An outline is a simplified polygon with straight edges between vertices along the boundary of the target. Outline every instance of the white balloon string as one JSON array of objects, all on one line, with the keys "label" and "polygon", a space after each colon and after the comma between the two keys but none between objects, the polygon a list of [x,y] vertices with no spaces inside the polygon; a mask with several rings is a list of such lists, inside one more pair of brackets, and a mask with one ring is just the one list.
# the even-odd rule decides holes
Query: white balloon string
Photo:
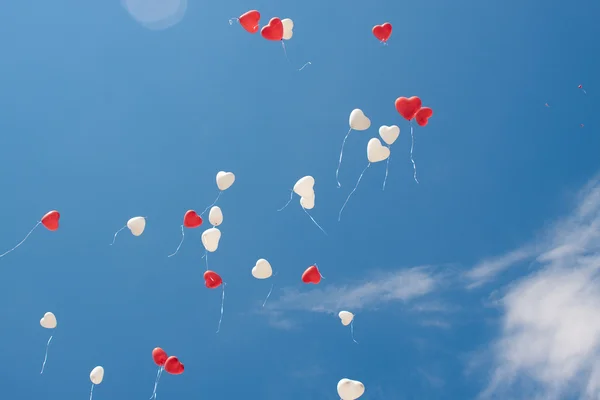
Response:
[{"label": "white balloon string", "polygon": [[219,323],[218,324],[218,328],[216,332],[217,333],[219,333],[223,317],[224,311],[224,305],[225,293],[225,289],[226,283],[223,283],[222,298],[221,306]]},{"label": "white balloon string", "polygon": [[41,222],[42,221],[38,221],[37,223],[25,237],[25,238],[14,247],[1,255],[0,254],[0,258],[13,251],[21,245],[31,234],[39,225]]},{"label": "white balloon string", "polygon": [[352,320],[350,325],[351,331],[351,336],[353,341],[357,344],[359,343],[355,340],[353,330],[353,324],[354,320]]},{"label": "white balloon string", "polygon": [[264,307],[271,294],[273,290],[274,285],[273,283],[268,294],[266,298],[263,303],[262,307]]},{"label": "white balloon string", "polygon": [[[384,191],[385,189],[387,178],[388,177],[389,165],[391,157],[391,152],[390,155],[387,160],[386,167],[385,178],[384,176],[383,186],[382,190]],[[390,148],[390,146],[387,147]]]},{"label": "white balloon string", "polygon": [[113,242],[109,245],[114,245],[116,238],[118,234],[119,233],[127,227],[126,225],[125,225],[116,232],[115,233],[113,238]]},{"label": "white balloon string", "polygon": [[155,382],[153,393],[150,399],[156,399],[157,395],[157,387],[161,376],[164,369],[164,367],[159,367],[159,368]]},{"label": "white balloon string", "polygon": [[291,192],[289,201],[281,208],[277,210],[278,212],[283,210],[284,209],[289,205],[293,198],[293,194],[294,194],[293,190],[290,190],[290,192]]},{"label": "white balloon string", "polygon": [[585,89],[582,88],[583,93],[586,94],[588,93],[586,92]]},{"label": "white balloon string", "polygon": [[94,387],[95,386],[93,383],[91,389],[90,394],[90,398],[88,399],[92,400],[93,393]]},{"label": "white balloon string", "polygon": [[46,346],[45,355],[42,367],[40,374],[43,374],[45,367],[48,355],[49,346],[51,341],[53,337],[54,336],[51,336],[48,341]]},{"label": "white balloon string", "polygon": [[239,18],[232,18],[230,19],[229,20],[229,24],[230,26],[234,23],[232,22],[235,21],[239,22]]},{"label": "white balloon string", "polygon": [[338,223],[341,219],[341,216],[344,209],[350,198],[356,190],[364,174],[369,167],[370,167],[371,163],[368,163],[368,164],[362,172],[357,181],[356,185],[352,191],[351,191],[339,212],[338,219]]},{"label": "white balloon string", "polygon": [[209,270],[207,256],[208,252],[206,249],[205,252],[203,256],[200,258],[204,258],[205,260],[206,268],[207,272]]},{"label": "white balloon string", "polygon": [[201,216],[205,214],[210,208],[216,204],[220,197],[223,192],[224,191],[219,191],[219,193],[217,197],[213,202],[213,203],[206,208],[200,215]]},{"label": "white balloon string", "polygon": [[181,240],[175,252],[167,256],[170,257],[171,257],[177,254],[184,241],[184,226],[182,223],[181,228],[182,237]]},{"label": "white balloon string", "polygon": [[327,234],[324,230],[315,220],[306,209],[302,206],[302,207],[304,211],[309,217],[316,226],[327,236]]},{"label": "white balloon string", "polygon": [[413,158],[414,140],[414,135],[412,121],[410,126],[411,128],[411,145],[410,158],[413,165],[414,173],[414,179],[418,184],[417,175],[416,164]]},{"label": "white balloon string", "polygon": [[339,171],[341,166],[343,154],[344,147],[347,139],[349,135],[352,130],[352,128],[351,127],[344,138],[342,145],[340,154],[339,159],[338,166],[336,172],[336,179],[338,187],[339,188],[341,187],[341,183],[339,181]]},{"label": "white balloon string", "polygon": [[[283,39],[282,38],[281,42],[283,49],[285,57],[289,64],[291,64],[291,63],[287,54],[287,52],[285,44]],[[310,60],[309,62],[305,63],[302,67],[298,69],[298,71],[302,71],[307,65],[311,65],[311,64]]]},{"label": "white balloon string", "polygon": [[299,70],[298,68],[298,71],[302,71],[306,66],[311,65],[313,64],[309,61],[310,62],[305,63]]}]

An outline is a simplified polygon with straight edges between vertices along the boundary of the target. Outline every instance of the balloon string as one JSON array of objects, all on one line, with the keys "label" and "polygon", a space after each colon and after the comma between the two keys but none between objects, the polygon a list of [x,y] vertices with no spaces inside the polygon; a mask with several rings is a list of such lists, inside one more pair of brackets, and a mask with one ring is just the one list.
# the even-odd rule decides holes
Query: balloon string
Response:
[{"label": "balloon string", "polygon": [[338,166],[336,172],[336,179],[338,187],[339,188],[341,187],[341,183],[339,181],[339,170],[341,166],[343,154],[344,147],[347,139],[349,135],[352,130],[352,128],[349,129],[351,130],[349,130],[344,138],[340,154]]},{"label": "balloon string", "polygon": [[322,227],[321,227],[304,207],[303,205],[302,207],[304,211],[309,217],[316,226],[327,236],[327,234]]},{"label": "balloon string", "polygon": [[351,331],[351,336],[353,341],[357,344],[359,343],[354,339],[353,326],[353,319],[350,325]]},{"label": "balloon string", "polygon": [[410,158],[413,165],[414,173],[414,180],[418,183],[417,177],[416,164],[413,158],[414,140],[414,135],[412,122],[410,126],[411,128],[411,145]]},{"label": "balloon string", "polygon": [[205,260],[206,268],[207,272],[209,270],[207,256],[208,252],[206,249],[205,252],[203,256],[200,258],[204,258]]},{"label": "balloon string", "polygon": [[25,237],[25,238],[14,247],[1,255],[0,254],[0,258],[13,251],[21,245],[31,234],[39,225],[41,222],[42,221],[38,221],[37,223]]},{"label": "balloon string", "polygon": [[51,336],[48,341],[46,346],[45,355],[42,367],[40,374],[43,374],[47,359],[48,355],[48,351],[50,343],[53,337],[54,336]]},{"label": "balloon string", "polygon": [[164,369],[164,367],[160,367],[157,373],[157,376],[155,382],[153,393],[150,399],[156,399],[157,395],[157,387],[161,376]]},{"label": "balloon string", "polygon": [[230,19],[229,20],[229,25],[231,26],[233,23],[233,21],[238,21],[239,23],[239,18],[232,18]]},{"label": "balloon string", "polygon": [[220,197],[223,192],[224,191],[220,191],[217,197],[213,202],[213,203],[206,208],[200,215],[201,216],[205,214],[208,209],[209,209],[216,204]]},{"label": "balloon string", "polygon": [[299,70],[298,68],[298,71],[302,71],[306,66],[311,65],[313,64],[309,61],[310,62],[305,63]]},{"label": "balloon string", "polygon": [[222,298],[221,308],[220,313],[220,317],[218,325],[218,329],[217,329],[216,333],[219,333],[223,317],[224,311],[224,305],[225,293],[225,289],[226,283],[223,283]]},{"label": "balloon string", "polygon": [[262,307],[264,307],[271,294],[273,290],[274,285],[273,283],[268,294],[266,298],[263,303]]},{"label": "balloon string", "polygon": [[90,398],[88,399],[92,400],[93,393],[94,387],[95,386],[93,382],[90,393]]},{"label": "balloon string", "polygon": [[292,200],[294,192],[293,191],[292,189],[291,191],[290,198],[288,202],[281,208],[277,210],[278,212],[283,210],[284,209],[289,205]]},{"label": "balloon string", "polygon": [[126,226],[126,225],[121,228],[114,234],[113,241],[110,245],[114,245],[116,238],[118,234],[119,233],[128,226]]},{"label": "balloon string", "polygon": [[184,239],[184,225],[181,225],[181,229],[182,237],[180,242],[175,252],[167,256],[170,257],[171,257],[177,254],[179,250],[183,243]]},{"label": "balloon string", "polygon": [[352,191],[350,193],[339,212],[338,219],[338,223],[341,219],[341,216],[344,209],[350,198],[356,190],[364,174],[369,167],[370,167],[371,163],[369,163],[362,172],[357,181],[356,185]]},{"label": "balloon string", "polygon": [[[289,64],[291,64],[291,63],[288,57],[286,47],[284,42],[282,38],[281,42],[285,57]],[[309,60],[309,62],[305,63],[302,67],[298,69],[298,71],[302,71],[307,65],[311,65],[312,64]]]},{"label": "balloon string", "polygon": [[[391,153],[387,160],[386,167],[385,177],[384,178],[382,191],[383,190],[384,192],[385,188],[388,175],[390,159],[391,157]],[[390,148],[389,145],[388,148]]]}]

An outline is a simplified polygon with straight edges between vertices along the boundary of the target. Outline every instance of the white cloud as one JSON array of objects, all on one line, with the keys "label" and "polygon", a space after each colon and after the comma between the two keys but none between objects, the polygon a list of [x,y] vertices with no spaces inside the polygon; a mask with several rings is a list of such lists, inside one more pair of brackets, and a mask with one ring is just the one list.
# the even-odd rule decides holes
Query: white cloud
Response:
[{"label": "white cloud", "polygon": [[600,181],[594,180],[581,192],[579,204],[573,214],[556,224],[538,250],[537,260],[540,264],[538,271],[508,287],[500,303],[504,310],[501,335],[492,348],[492,377],[488,386],[481,396],[498,398],[559,399],[574,395],[582,399],[600,398]]},{"label": "white cloud", "polygon": [[468,289],[472,289],[480,286],[492,280],[499,274],[510,268],[517,263],[530,259],[535,256],[535,246],[527,245],[500,256],[487,259],[480,262],[465,274],[465,276],[470,282],[467,286]]}]

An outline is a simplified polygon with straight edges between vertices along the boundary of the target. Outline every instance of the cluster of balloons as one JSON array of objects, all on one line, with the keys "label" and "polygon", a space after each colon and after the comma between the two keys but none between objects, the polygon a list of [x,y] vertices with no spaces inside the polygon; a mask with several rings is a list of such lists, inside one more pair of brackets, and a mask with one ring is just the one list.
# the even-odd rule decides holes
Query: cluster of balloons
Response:
[{"label": "cluster of balloons", "polygon": [[[268,24],[262,27],[261,32],[261,36],[267,40],[276,41],[288,40],[292,38],[294,24],[292,20],[288,18],[282,20],[282,19],[275,17],[270,20]],[[259,25],[261,16],[259,11],[255,10],[250,10],[240,16],[237,20],[244,29],[250,33],[253,34],[258,32],[260,25]],[[233,22],[230,19],[230,24]]]}]

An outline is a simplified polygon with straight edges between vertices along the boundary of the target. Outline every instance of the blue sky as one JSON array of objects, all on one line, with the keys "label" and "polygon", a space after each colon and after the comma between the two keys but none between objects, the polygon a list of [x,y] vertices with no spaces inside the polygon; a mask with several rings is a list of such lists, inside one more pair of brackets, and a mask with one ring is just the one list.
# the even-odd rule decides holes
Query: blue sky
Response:
[{"label": "blue sky", "polygon": [[[156,372],[150,353],[156,345],[179,357],[187,369],[182,376],[162,376],[158,398],[268,399],[337,399],[336,384],[343,377],[365,383],[365,399],[583,398],[600,394],[600,330],[595,313],[600,305],[600,195],[597,120],[600,61],[593,48],[600,5],[591,0],[519,2],[329,2],[326,9],[320,1],[191,2],[171,26],[139,23],[120,3],[61,0],[36,4],[12,2],[0,6],[0,117],[3,200],[0,244],[9,250],[50,209],[62,212],[59,231],[36,230],[22,247],[0,260],[0,316],[2,393],[8,398],[74,399],[88,396],[90,371],[97,365],[105,366],[105,381],[93,391],[95,400],[150,397]],[[204,288],[201,229],[189,230],[179,255],[168,259],[180,240],[179,226],[186,209],[203,210],[218,194],[214,177],[219,170],[234,171],[237,182],[218,200],[225,216],[219,250],[209,257],[210,266],[227,281],[224,321],[217,335],[221,291]],[[337,223],[338,210],[367,162],[365,147],[380,125],[400,125],[402,135],[394,145],[386,191],[381,190],[385,164],[372,165]],[[226,21],[251,9],[259,9],[264,23],[274,16],[294,19],[294,37],[287,44],[289,64],[279,43],[269,42]],[[409,126],[393,108],[396,97],[418,95],[435,113],[427,127],[416,129],[415,157],[420,185],[412,181]],[[296,199],[280,213],[297,178],[314,175],[317,204],[312,214],[329,235],[322,234],[302,211]],[[338,190],[334,177],[340,146],[353,108],[361,108],[373,122],[369,131],[352,133],[347,141]],[[255,280],[249,272],[259,257],[268,259],[277,273],[274,291],[265,308],[260,308],[271,283]],[[59,318],[44,375],[38,375],[49,333],[38,324],[46,310]],[[112,236],[131,216],[149,216],[145,233],[137,238],[123,231],[111,248]],[[302,285],[300,275],[315,261],[326,278],[318,287]],[[371,26],[388,21],[395,27],[387,47],[371,35]],[[336,316],[340,308],[355,312],[355,344]],[[309,60],[313,63],[300,72],[295,70]]]}]

